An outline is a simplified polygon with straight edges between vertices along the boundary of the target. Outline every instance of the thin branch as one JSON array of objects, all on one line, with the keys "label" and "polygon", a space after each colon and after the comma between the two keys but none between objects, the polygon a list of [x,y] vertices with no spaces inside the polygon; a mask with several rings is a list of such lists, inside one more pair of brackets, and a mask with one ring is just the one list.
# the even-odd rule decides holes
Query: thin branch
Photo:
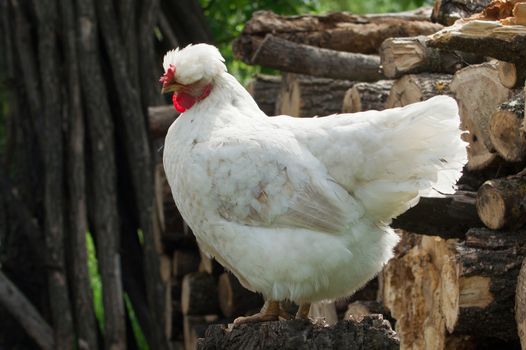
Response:
[{"label": "thin branch", "polygon": [[23,294],[1,270],[0,273],[0,302],[13,316],[22,326],[31,338],[44,350],[53,350],[55,347],[53,336],[53,330],[49,325],[42,317],[37,310]]}]

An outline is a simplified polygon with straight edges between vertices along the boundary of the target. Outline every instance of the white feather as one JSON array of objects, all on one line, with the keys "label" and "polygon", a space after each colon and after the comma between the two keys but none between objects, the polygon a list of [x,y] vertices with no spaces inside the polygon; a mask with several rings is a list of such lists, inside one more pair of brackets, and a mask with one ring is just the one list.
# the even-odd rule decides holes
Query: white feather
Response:
[{"label": "white feather", "polygon": [[221,68],[222,58],[209,46],[199,49],[194,58],[192,51],[195,46],[167,54],[166,62],[176,64],[177,74],[185,75],[187,70],[195,77],[210,76],[213,88],[209,96],[181,115],[171,127],[166,138],[164,152],[164,166],[177,206],[194,233],[201,247],[234,273],[247,288],[260,292],[268,299],[304,302],[339,298],[350,294],[374,276],[392,255],[392,250],[398,238],[385,223],[415,204],[422,194],[429,194],[434,187],[441,192],[452,191],[466,159],[465,145],[460,139],[458,112],[455,101],[447,97],[439,97],[400,109],[330,116],[325,118],[301,119],[282,116],[268,118],[238,82]]}]

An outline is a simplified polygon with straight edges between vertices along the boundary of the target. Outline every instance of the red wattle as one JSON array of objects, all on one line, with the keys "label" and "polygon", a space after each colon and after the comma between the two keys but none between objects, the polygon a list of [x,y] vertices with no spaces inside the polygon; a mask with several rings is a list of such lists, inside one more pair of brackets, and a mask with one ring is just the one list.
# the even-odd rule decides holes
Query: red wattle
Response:
[{"label": "red wattle", "polygon": [[174,93],[172,97],[172,100],[173,104],[177,111],[181,112],[181,113],[192,107],[196,102],[197,100],[196,98],[186,93],[182,92],[178,93]]}]

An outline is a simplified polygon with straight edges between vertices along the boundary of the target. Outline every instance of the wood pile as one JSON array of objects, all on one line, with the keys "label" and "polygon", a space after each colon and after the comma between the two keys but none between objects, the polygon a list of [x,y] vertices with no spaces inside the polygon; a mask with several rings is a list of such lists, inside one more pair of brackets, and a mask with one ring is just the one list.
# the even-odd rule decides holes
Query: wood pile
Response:
[{"label": "wood pile", "polygon": [[[392,222],[402,237],[394,258],[379,276],[349,299],[336,302],[337,328],[347,327],[343,320],[359,320],[371,312],[380,313],[394,325],[402,349],[476,348],[486,344],[506,348],[526,347],[526,182],[526,139],[525,96],[526,28],[523,24],[525,1],[458,1],[436,0],[432,18],[449,27],[430,22],[431,10],[419,10],[408,13],[358,16],[345,13],[285,17],[268,12],[256,12],[234,45],[234,53],[245,62],[282,70],[281,77],[257,75],[247,88],[267,115],[287,114],[299,118],[404,106],[443,93],[458,101],[464,140],[468,143],[468,161],[457,193],[440,198],[426,198]],[[161,170],[158,174],[157,201],[164,209],[161,214],[163,247],[171,261],[167,266],[171,282],[173,340],[185,343],[185,349],[224,348],[225,344],[245,344],[247,350],[262,341],[262,333],[291,334],[292,323],[241,326],[228,330],[216,324],[205,331],[210,323],[230,323],[235,317],[256,312],[262,304],[261,297],[243,288],[235,278],[200,252],[193,236],[177,212]],[[160,150],[168,126],[178,116],[172,107],[150,108],[149,121],[151,135]],[[277,347],[278,336],[264,340]]]}]

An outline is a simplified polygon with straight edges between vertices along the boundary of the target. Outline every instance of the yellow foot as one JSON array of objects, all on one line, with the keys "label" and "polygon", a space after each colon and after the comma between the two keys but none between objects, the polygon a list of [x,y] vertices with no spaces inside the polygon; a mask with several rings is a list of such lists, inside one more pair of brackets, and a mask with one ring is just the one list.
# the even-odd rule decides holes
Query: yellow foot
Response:
[{"label": "yellow foot", "polygon": [[279,319],[280,313],[280,307],[278,301],[266,301],[260,312],[254,315],[243,317],[239,317],[234,320],[234,324],[239,324],[260,322],[271,321],[275,321]]},{"label": "yellow foot", "polygon": [[301,303],[299,306],[298,310],[295,317],[297,319],[309,320],[309,317],[308,317],[310,309],[311,304],[309,303]]},{"label": "yellow foot", "polygon": [[275,301],[266,301],[260,312],[254,315],[243,317],[239,317],[234,320],[234,324],[252,323],[256,322],[275,321],[281,319],[289,320],[293,318],[290,314],[281,308],[279,302]]}]

